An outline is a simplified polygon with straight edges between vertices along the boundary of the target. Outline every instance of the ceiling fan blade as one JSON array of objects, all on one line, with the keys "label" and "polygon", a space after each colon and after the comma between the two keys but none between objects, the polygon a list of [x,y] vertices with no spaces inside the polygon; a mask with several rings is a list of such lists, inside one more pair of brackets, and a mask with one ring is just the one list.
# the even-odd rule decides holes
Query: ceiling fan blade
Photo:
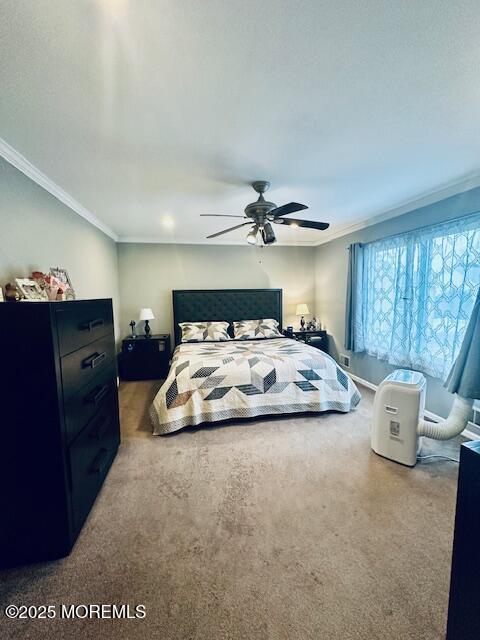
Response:
[{"label": "ceiling fan blade", "polygon": [[289,203],[281,206],[269,211],[269,215],[273,215],[276,218],[287,214],[306,209],[308,208],[306,205],[294,202]]},{"label": "ceiling fan blade", "polygon": [[221,231],[207,236],[207,239],[215,238],[216,237],[229,232],[235,230],[244,226],[247,226],[251,225],[251,222],[246,222],[241,224],[240,224]]},{"label": "ceiling fan blade", "polygon": [[277,224],[284,224],[284,225],[308,228],[320,230],[325,230],[329,228],[329,223],[303,220],[287,218],[283,218],[280,220],[273,220]]},{"label": "ceiling fan blade", "polygon": [[246,218],[246,216],[237,215],[221,214],[200,214],[201,217],[221,217],[240,218]]}]

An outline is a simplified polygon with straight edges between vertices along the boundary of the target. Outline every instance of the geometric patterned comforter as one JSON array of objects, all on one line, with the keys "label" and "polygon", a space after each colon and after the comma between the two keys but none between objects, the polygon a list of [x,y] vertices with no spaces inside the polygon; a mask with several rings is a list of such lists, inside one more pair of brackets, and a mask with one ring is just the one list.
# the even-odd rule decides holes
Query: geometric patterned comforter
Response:
[{"label": "geometric patterned comforter", "polygon": [[208,422],[216,422],[228,419],[301,412],[321,412],[329,410],[348,412],[357,405],[361,397],[354,383],[330,356],[315,348],[288,338],[258,340],[192,343],[180,344],[175,350],[169,374],[154,400],[150,411],[155,435],[167,434],[186,427]]}]

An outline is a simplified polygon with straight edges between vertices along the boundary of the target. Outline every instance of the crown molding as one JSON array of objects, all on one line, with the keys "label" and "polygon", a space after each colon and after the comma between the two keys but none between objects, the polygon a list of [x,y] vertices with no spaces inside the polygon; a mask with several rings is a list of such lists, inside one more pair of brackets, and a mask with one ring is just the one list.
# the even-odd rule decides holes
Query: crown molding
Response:
[{"label": "crown molding", "polygon": [[439,188],[425,192],[401,203],[385,211],[376,213],[369,217],[352,224],[341,227],[314,243],[316,246],[320,246],[336,239],[350,234],[376,224],[399,216],[458,194],[480,186],[480,173],[476,172],[446,184]]},{"label": "crown molding", "polygon": [[[8,143],[0,137],[0,156],[74,212],[86,220],[116,242],[121,243],[202,245],[211,246],[245,246],[245,242],[241,240],[213,240],[203,239],[192,240],[145,236],[119,236],[107,225],[82,205],[63,189],[44,174]],[[319,241],[282,241],[270,246],[277,247],[287,246],[306,247],[316,247],[376,224],[388,220],[417,209],[480,186],[480,172],[475,172],[470,175],[446,184],[441,187],[423,193],[383,211],[374,214],[355,223],[337,228],[331,233],[323,235]]]},{"label": "crown molding", "polygon": [[69,194],[44,174],[15,149],[7,143],[4,139],[0,138],[0,156],[25,175],[65,205],[115,241],[118,241],[118,237],[115,232],[84,207]]},{"label": "crown molding", "polygon": [[[252,246],[252,248],[258,248],[262,245],[248,245],[245,240],[226,240],[222,241],[203,239],[196,240],[184,239],[167,239],[163,237],[133,236],[120,236],[117,241],[118,243],[155,244],[182,245],[226,246]],[[315,241],[309,241],[299,242],[282,240],[267,247],[270,248],[289,246],[304,247],[316,247]]]}]

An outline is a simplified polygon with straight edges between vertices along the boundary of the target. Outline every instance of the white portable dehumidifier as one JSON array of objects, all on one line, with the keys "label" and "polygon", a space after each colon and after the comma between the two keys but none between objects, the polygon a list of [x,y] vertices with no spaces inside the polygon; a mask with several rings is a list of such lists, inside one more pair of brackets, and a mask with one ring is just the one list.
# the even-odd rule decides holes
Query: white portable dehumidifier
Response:
[{"label": "white portable dehumidifier", "polygon": [[420,440],[418,432],[419,421],[423,418],[425,402],[426,379],[420,372],[405,370],[396,370],[381,382],[375,396],[373,411],[373,420],[371,438],[371,448],[379,455],[405,465],[412,466],[416,464]]}]

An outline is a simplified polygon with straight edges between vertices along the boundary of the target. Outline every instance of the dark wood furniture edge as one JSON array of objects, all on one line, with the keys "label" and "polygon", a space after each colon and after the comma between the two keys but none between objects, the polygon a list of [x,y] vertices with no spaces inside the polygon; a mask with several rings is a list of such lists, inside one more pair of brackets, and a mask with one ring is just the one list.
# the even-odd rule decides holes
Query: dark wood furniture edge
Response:
[{"label": "dark wood furniture edge", "polygon": [[477,640],[480,636],[480,616],[478,610],[478,603],[480,596],[480,549],[478,541],[480,534],[480,512],[478,508],[478,497],[480,493],[480,440],[462,443],[461,447],[453,547],[447,630],[447,640]]}]

